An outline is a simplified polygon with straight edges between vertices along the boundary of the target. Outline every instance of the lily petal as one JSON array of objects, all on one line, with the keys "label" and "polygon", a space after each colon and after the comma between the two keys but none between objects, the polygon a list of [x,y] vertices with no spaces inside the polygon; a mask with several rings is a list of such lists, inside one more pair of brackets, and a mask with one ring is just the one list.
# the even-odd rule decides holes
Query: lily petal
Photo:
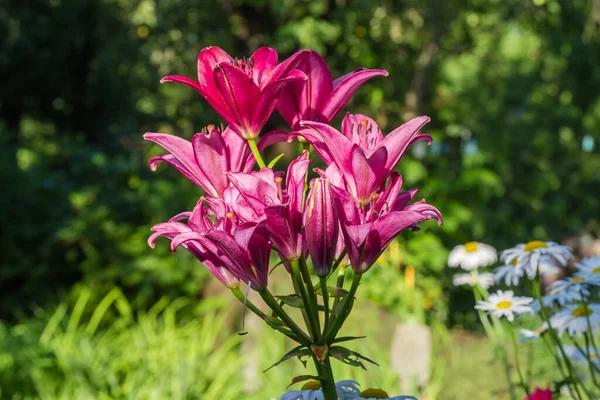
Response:
[{"label": "lily petal", "polygon": [[249,76],[239,68],[231,64],[224,62],[216,64],[213,72],[216,86],[224,101],[232,115],[222,115],[225,119],[230,118],[227,122],[232,125],[233,130],[237,128],[242,130],[241,136],[245,138],[256,137],[257,133],[249,133],[252,113],[259,95],[259,89]]},{"label": "lily petal", "polygon": [[325,118],[329,121],[333,119],[349,101],[352,96],[360,86],[370,79],[377,76],[387,76],[388,72],[384,70],[364,69],[360,69],[354,72],[337,79],[333,84],[334,88],[329,98],[324,105],[321,112],[324,118]]},{"label": "lily petal", "polygon": [[264,79],[269,76],[272,71],[277,65],[278,59],[278,55],[275,49],[267,47],[263,47],[256,50],[251,57],[253,61],[252,78],[256,85],[260,87]]},{"label": "lily petal", "polygon": [[430,118],[425,116],[421,116],[412,119],[390,133],[389,133],[379,145],[386,147],[388,151],[388,159],[385,167],[389,170],[394,169],[405,151],[415,140],[423,139],[424,140],[431,141],[431,137],[428,135],[419,135],[415,137],[416,134],[420,128],[430,121]]}]

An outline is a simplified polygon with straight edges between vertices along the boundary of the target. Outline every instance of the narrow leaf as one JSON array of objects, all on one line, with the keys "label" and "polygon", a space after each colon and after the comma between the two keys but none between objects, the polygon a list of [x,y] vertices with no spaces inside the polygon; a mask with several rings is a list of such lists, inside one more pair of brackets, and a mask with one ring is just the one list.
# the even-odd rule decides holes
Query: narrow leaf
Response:
[{"label": "narrow leaf", "polygon": [[293,294],[294,295],[289,295],[275,296],[278,300],[282,301],[285,304],[291,307],[298,308],[303,308],[305,307],[301,298],[299,295]]},{"label": "narrow leaf", "polygon": [[271,169],[272,169],[277,162],[278,161],[284,156],[284,153],[282,153],[276,157],[272,160],[270,162],[268,165],[268,168]]},{"label": "narrow leaf", "polygon": [[[301,345],[294,348],[287,353],[279,360],[275,363],[265,370],[262,372],[266,372],[272,368],[289,359],[296,356],[303,355],[299,353],[301,353],[302,349],[304,346]],[[307,350],[309,349],[305,349],[305,353]],[[310,354],[310,352],[307,353]]]}]

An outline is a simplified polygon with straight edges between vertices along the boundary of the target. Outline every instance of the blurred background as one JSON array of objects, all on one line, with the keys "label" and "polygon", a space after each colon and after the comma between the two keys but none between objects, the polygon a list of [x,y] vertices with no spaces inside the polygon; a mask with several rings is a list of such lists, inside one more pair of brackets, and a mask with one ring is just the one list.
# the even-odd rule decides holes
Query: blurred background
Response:
[{"label": "blurred background", "polygon": [[[337,77],[358,67],[387,69],[391,76],[374,79],[358,91],[347,110],[372,116],[387,133],[415,115],[429,115],[433,121],[423,130],[435,138],[430,146],[415,145],[399,166],[406,188],[418,187],[420,196],[439,208],[445,219],[443,227],[424,222],[421,232],[402,235],[369,274],[359,292],[360,305],[347,331],[372,335],[356,348],[382,364],[367,371],[340,369],[336,375],[427,399],[456,399],[477,395],[479,399],[507,399],[506,383],[497,382],[501,367],[480,334],[470,291],[452,287],[445,260],[451,247],[474,239],[502,249],[534,238],[571,244],[580,255],[600,254],[600,0],[307,0],[7,0],[0,2],[0,185],[0,397],[10,399],[271,399],[284,392],[293,374],[305,371],[295,359],[264,374],[263,370],[285,353],[287,343],[251,319],[246,321],[247,336],[239,336],[242,308],[221,291],[197,261],[184,252],[172,254],[165,240],[152,250],[145,244],[151,226],[195,205],[200,190],[169,167],[151,174],[146,160],[162,151],[141,138],[146,131],[173,133],[189,139],[205,125],[222,122],[197,93],[183,85],[158,83],[168,73],[195,77],[197,53],[205,46],[218,45],[234,56],[246,56],[260,46],[276,47],[282,59],[302,47],[318,50]],[[274,114],[267,129],[286,129],[282,118]],[[534,369],[531,373],[548,383],[554,372]],[[426,339],[419,343],[394,339],[398,333]]]}]

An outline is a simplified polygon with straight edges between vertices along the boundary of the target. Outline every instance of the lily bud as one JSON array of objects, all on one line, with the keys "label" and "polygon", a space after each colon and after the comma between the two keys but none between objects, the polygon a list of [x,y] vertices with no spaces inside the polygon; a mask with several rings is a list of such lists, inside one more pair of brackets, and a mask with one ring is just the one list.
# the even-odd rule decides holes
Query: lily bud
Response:
[{"label": "lily bud", "polygon": [[318,276],[323,277],[327,276],[331,269],[335,255],[337,243],[339,235],[339,221],[334,205],[333,192],[330,184],[328,180],[324,178],[318,178],[313,181],[312,188],[308,196],[305,212],[305,235],[307,248],[313,263],[314,268]]}]

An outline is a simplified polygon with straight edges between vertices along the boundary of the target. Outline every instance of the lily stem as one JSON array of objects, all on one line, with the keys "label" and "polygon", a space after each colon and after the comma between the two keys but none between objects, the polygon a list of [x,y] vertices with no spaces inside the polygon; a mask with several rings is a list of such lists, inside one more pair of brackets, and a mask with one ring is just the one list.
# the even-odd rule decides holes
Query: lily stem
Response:
[{"label": "lily stem", "polygon": [[[308,328],[312,339],[312,343],[317,343],[321,336],[319,327],[318,316],[318,309],[314,310],[312,300],[306,289],[302,278],[303,276],[300,268],[300,264],[298,260],[291,260],[290,262],[292,270],[292,276],[295,281],[297,289],[302,299],[303,303],[308,315]],[[316,320],[314,319],[316,314]]]},{"label": "lily stem", "polygon": [[256,140],[254,139],[247,139],[248,144],[255,159],[258,165],[261,169],[266,167],[266,165],[263,159],[257,146]]},{"label": "lily stem", "polygon": [[338,400],[333,373],[330,362],[329,356],[326,356],[322,362],[319,361],[315,355],[312,356],[322,388],[324,397],[324,400]]},{"label": "lily stem", "polygon": [[324,334],[327,330],[329,325],[329,316],[330,312],[329,305],[329,298],[327,285],[326,278],[324,277],[319,277],[320,282],[321,286],[321,291],[323,296],[324,310],[324,322],[323,332]]},{"label": "lily stem", "polygon": [[341,300],[340,305],[341,309],[337,312],[331,325],[327,331],[325,335],[325,343],[330,343],[336,336],[338,332],[341,328],[352,308],[354,301],[354,296],[361,280],[362,274],[356,272],[353,277],[352,285],[348,294]]},{"label": "lily stem", "polygon": [[263,290],[259,291],[259,293],[265,302],[275,313],[299,338],[303,340],[302,344],[312,343],[311,339],[291,318],[281,307],[273,296],[267,288]]}]

